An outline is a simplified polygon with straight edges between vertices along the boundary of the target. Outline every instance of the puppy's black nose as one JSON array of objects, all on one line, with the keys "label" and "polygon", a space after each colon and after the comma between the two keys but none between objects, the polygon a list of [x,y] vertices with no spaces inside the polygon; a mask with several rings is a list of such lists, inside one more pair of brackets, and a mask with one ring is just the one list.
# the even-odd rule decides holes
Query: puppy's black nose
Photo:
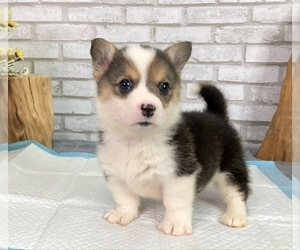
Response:
[{"label": "puppy's black nose", "polygon": [[142,104],[141,107],[142,112],[143,116],[147,117],[148,118],[152,117],[154,113],[155,109],[156,110],[155,106],[151,105],[152,104],[148,104],[146,105]]}]

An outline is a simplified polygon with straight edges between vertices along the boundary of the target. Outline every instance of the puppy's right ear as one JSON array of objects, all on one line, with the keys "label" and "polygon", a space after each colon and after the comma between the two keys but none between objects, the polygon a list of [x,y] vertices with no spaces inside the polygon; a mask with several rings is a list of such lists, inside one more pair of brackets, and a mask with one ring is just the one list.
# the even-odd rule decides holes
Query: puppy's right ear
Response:
[{"label": "puppy's right ear", "polygon": [[108,68],[112,61],[117,50],[117,48],[112,44],[104,39],[100,38],[97,38],[93,40],[92,39],[90,52],[92,59],[94,71],[93,73],[95,78],[98,79],[103,75]]}]

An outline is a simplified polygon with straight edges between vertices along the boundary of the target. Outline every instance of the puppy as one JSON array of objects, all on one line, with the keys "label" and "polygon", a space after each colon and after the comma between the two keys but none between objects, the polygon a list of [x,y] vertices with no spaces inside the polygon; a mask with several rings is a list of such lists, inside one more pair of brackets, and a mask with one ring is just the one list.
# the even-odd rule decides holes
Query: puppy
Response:
[{"label": "puppy", "polygon": [[93,39],[91,46],[91,54],[98,93],[97,107],[100,124],[100,138],[98,150],[99,161],[104,172],[107,183],[116,203],[116,208],[107,212],[104,217],[108,222],[122,225],[126,225],[137,217],[141,197],[148,197],[156,199],[162,199],[166,210],[164,218],[157,228],[166,234],[178,236],[192,233],[192,223],[193,201],[197,193],[201,191],[209,182],[213,182],[220,193],[227,207],[226,211],[220,220],[224,225],[232,227],[244,227],[246,223],[246,202],[249,190],[247,169],[244,162],[241,144],[237,133],[229,123],[225,99],[219,90],[213,86],[205,85],[199,88],[198,92],[208,104],[205,112],[181,112],[180,95],[180,78],[182,70],[191,53],[191,43],[184,42],[173,45],[163,51],[144,45],[136,45],[118,49],[111,43],[103,39]]}]

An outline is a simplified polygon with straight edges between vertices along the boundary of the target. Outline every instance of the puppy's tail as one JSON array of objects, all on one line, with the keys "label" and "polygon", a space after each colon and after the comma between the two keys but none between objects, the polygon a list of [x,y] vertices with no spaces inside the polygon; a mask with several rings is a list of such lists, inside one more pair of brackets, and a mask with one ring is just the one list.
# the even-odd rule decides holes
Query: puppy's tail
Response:
[{"label": "puppy's tail", "polygon": [[202,96],[207,104],[207,112],[217,115],[223,118],[224,119],[228,120],[227,107],[226,101],[223,95],[219,89],[212,85],[206,84],[201,84],[197,85],[196,85],[193,91]]}]

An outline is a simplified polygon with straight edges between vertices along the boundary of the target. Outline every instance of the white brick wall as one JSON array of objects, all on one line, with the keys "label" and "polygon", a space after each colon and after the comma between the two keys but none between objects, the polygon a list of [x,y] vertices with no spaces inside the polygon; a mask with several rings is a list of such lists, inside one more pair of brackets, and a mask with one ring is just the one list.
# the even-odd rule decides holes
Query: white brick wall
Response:
[{"label": "white brick wall", "polygon": [[291,5],[283,5],[285,6],[277,5],[273,5],[269,6],[255,6],[253,10],[253,22],[266,23],[285,22],[291,22],[292,18],[291,11]]},{"label": "white brick wall", "polygon": [[93,22],[100,23],[98,22],[113,23],[120,23],[122,20],[122,8],[120,7],[90,7],[92,8],[86,7],[80,7],[78,8],[69,8],[68,11],[68,21],[75,22],[79,22],[83,23],[88,22]]},{"label": "white brick wall", "polygon": [[91,115],[92,113],[92,104],[91,100],[81,99],[71,98],[67,98],[64,97],[60,98],[54,98],[54,112],[57,114],[74,114]]},{"label": "white brick wall", "polygon": [[95,97],[96,95],[96,85],[93,80],[91,80],[77,81],[73,80],[62,81],[62,93],[64,96],[85,97]]},{"label": "white brick wall", "polygon": [[55,125],[54,138],[69,139],[97,140],[97,124],[95,102],[96,86],[92,78],[92,69],[90,55],[90,40],[96,37],[101,37],[116,43],[118,47],[133,43],[144,43],[164,48],[173,43],[188,40],[194,42],[192,55],[182,74],[183,84],[182,93],[184,110],[203,109],[204,105],[202,100],[190,94],[190,89],[198,82],[212,81],[221,89],[228,101],[230,115],[234,126],[238,129],[245,144],[256,145],[261,142],[278,104],[281,85],[285,72],[285,64],[291,53],[291,42],[299,42],[299,24],[292,26],[292,9],[290,0],[8,0],[15,20],[19,22],[20,27],[12,32],[10,46],[23,48],[26,59],[22,64],[28,66],[33,73],[52,75],[52,93],[54,97]]},{"label": "white brick wall", "polygon": [[203,27],[199,26],[195,27],[173,27],[167,26],[169,27],[158,27],[154,30],[156,31],[155,36],[155,41],[159,43],[171,43],[183,41],[188,40],[188,41],[192,41],[196,43],[207,43],[211,41],[211,27]]},{"label": "white brick wall", "polygon": [[222,23],[220,24],[227,23],[243,23],[247,22],[248,12],[248,8],[246,7],[235,7],[231,6],[213,7],[209,6],[211,7],[191,7],[187,8],[186,13],[186,19],[187,23],[195,24],[196,23],[202,24],[204,23],[209,24]]},{"label": "white brick wall", "polygon": [[218,80],[221,81],[235,82],[258,83],[275,83],[278,81],[279,73],[279,67],[277,66],[243,66],[228,65],[224,66],[220,66],[219,68],[218,75]]},{"label": "white brick wall", "polygon": [[248,26],[245,25],[241,26],[228,26],[217,28],[215,37],[215,41],[218,43],[263,43],[275,43],[280,42],[280,36],[281,28],[279,25],[269,26]]},{"label": "white brick wall", "polygon": [[181,22],[181,16],[182,8],[158,8],[148,7],[144,8],[136,7],[127,7],[126,12],[126,21],[127,23],[131,23],[138,24],[136,23],[145,24],[151,23],[162,24],[180,24]]},{"label": "white brick wall", "polygon": [[246,49],[246,62],[283,62],[281,63],[287,62],[291,54],[291,46],[247,46]]},{"label": "white brick wall", "polygon": [[102,37],[112,42],[126,43],[131,42],[148,42],[150,41],[151,33],[151,27],[149,26],[139,26],[135,25],[129,26],[120,25],[116,26],[108,25],[100,25],[96,27],[96,36],[94,37]]}]

